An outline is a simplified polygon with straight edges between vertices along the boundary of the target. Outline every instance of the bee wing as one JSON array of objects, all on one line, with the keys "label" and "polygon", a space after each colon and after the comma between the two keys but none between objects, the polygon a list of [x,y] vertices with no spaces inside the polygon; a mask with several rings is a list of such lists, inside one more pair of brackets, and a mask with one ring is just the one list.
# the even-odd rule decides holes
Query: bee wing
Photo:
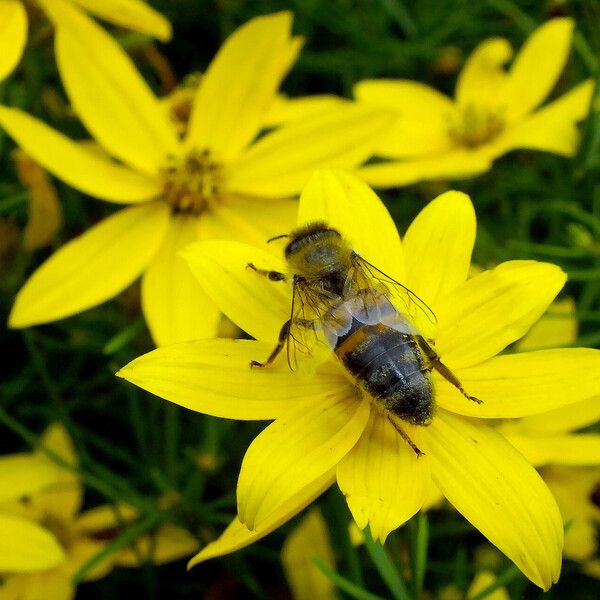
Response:
[{"label": "bee wing", "polygon": [[[291,370],[309,373],[313,372],[315,368],[329,357],[335,346],[337,338],[344,326],[343,321],[343,315],[334,315],[329,309],[334,299],[327,293],[304,285],[298,281],[294,281],[290,326],[286,342],[286,351],[288,364]],[[340,322],[336,323],[336,316]]]},{"label": "bee wing", "polygon": [[[393,315],[394,308],[404,316],[422,332],[432,338],[437,324],[437,318],[429,306],[411,290],[399,282],[384,273],[356,253],[352,254],[353,267],[350,279],[346,285],[354,290],[348,293],[355,296],[357,306],[362,305],[365,316],[360,318],[361,314],[357,307],[356,318],[362,321],[366,316],[373,323],[382,322],[395,327],[394,321],[403,321],[403,327],[407,327],[406,319]],[[416,330],[406,332],[415,334]]]}]

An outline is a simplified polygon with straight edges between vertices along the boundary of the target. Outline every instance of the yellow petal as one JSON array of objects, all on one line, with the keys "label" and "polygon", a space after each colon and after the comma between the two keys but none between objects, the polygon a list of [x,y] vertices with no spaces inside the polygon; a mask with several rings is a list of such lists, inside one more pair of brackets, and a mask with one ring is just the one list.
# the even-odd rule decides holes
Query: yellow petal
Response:
[{"label": "yellow petal", "polygon": [[321,401],[300,404],[287,411],[261,433],[252,443],[244,456],[237,487],[238,516],[250,531],[259,527],[282,506],[298,495],[303,495],[303,490],[332,469],[349,451],[359,439],[369,419],[370,405],[369,400],[358,401],[353,392],[345,395],[323,396]]},{"label": "yellow petal", "polygon": [[446,295],[467,279],[476,232],[476,221],[474,208],[469,197],[460,192],[450,191],[441,195],[426,206],[417,216],[409,227],[403,240],[406,268],[406,280],[408,287],[427,303],[435,312],[438,298]]},{"label": "yellow petal", "polygon": [[[9,576],[7,581],[14,586],[12,592],[15,596],[8,595],[7,600],[45,600],[49,598],[53,600],[74,600],[76,591],[75,586],[71,583],[69,575],[65,565],[61,565],[62,568],[45,571]],[[1,600],[5,600],[4,595]]]},{"label": "yellow petal", "polygon": [[265,117],[281,81],[300,50],[301,42],[300,38],[291,38],[292,13],[286,11],[252,19],[236,30],[224,43],[202,79],[194,101],[186,143],[190,147],[203,148],[208,147],[214,151],[220,161],[230,161],[253,140],[265,122]]},{"label": "yellow petal", "polygon": [[97,24],[80,11],[60,0],[43,0],[45,8],[56,23],[56,55],[61,77],[75,110],[87,128],[101,145],[111,154],[144,173],[155,174],[164,166],[167,155],[178,153],[178,144],[174,131],[165,117],[158,101],[136,69],[135,65],[116,41]]},{"label": "yellow petal", "polygon": [[[254,245],[267,247],[267,240],[278,235],[289,232],[296,226],[297,218],[298,202],[294,199],[266,199],[233,195],[225,195],[199,219],[199,239],[206,240],[223,240],[232,239]],[[270,250],[279,253],[276,246],[268,246]]]},{"label": "yellow petal", "polygon": [[9,321],[9,326],[19,328],[60,319],[92,307],[114,296],[137,278],[155,253],[162,239],[168,222],[169,212],[168,206],[161,201],[124,209],[104,220],[79,237],[63,246],[35,271],[18,293]]},{"label": "yellow petal", "polygon": [[450,149],[453,143],[448,134],[449,125],[455,117],[456,109],[454,103],[445,95],[430,87],[420,83],[407,80],[365,80],[358,83],[354,88],[355,97],[359,103],[368,106],[388,109],[397,114],[393,125],[380,134],[376,149],[378,155],[393,158],[411,157],[430,154],[440,154]]},{"label": "yellow petal", "polygon": [[75,525],[78,533],[84,537],[92,537],[96,534],[112,530],[139,518],[139,512],[130,506],[122,503],[115,505],[101,505],[85,511],[78,516]]},{"label": "yellow petal", "polygon": [[260,269],[273,270],[281,272],[286,270],[284,262],[265,250],[237,242],[209,240],[196,243],[188,247],[183,254],[196,278],[204,290],[222,312],[242,329],[257,339],[273,341],[277,339],[281,327],[290,316],[291,304],[291,290],[286,282],[274,282],[248,268],[248,262]]},{"label": "yellow petal", "polygon": [[189,562],[188,567],[192,567],[211,558],[224,555],[247,546],[269,534],[294,516],[314,500],[333,483],[335,476],[334,470],[332,469],[304,488],[301,493],[290,500],[283,505],[252,532],[236,517],[217,540],[210,543],[204,548]]},{"label": "yellow petal", "polygon": [[59,178],[83,192],[102,199],[126,203],[143,201],[157,196],[161,189],[158,180],[134,171],[104,158],[100,154],[73,141],[38,120],[19,110],[0,106],[0,126],[34,159]]},{"label": "yellow petal", "polygon": [[475,48],[469,57],[458,78],[455,95],[458,104],[464,108],[494,109],[498,104],[502,105],[507,79],[503,66],[512,57],[512,50],[508,41],[504,38],[496,37],[484,41]]},{"label": "yellow petal", "polygon": [[54,568],[65,560],[64,552],[57,540],[49,531],[26,519],[19,517],[0,513],[0,571],[5,572],[33,572]]},{"label": "yellow petal", "polygon": [[[390,533],[409,519],[422,507],[430,478],[428,456],[417,458],[414,452],[382,413],[373,410],[365,431],[356,445],[340,462],[337,469],[337,480],[358,527],[363,529],[369,526],[372,536],[383,544]],[[419,428],[407,426],[403,422],[401,425],[417,446],[422,445]]]},{"label": "yellow petal", "polygon": [[431,463],[432,476],[446,497],[476,528],[513,561],[530,580],[546,591],[557,580],[560,574],[563,539],[562,519],[555,501],[539,475],[501,435],[492,429],[440,411],[430,426],[424,429],[427,441],[427,450]]},{"label": "yellow petal", "polygon": [[522,423],[528,430],[547,434],[565,432],[574,430],[592,425],[600,420],[600,396],[593,396],[582,401],[523,419]]},{"label": "yellow petal", "polygon": [[189,340],[215,337],[220,323],[220,311],[198,284],[185,260],[179,255],[179,251],[197,239],[197,218],[184,216],[172,216],[161,247],[146,269],[142,281],[142,305],[144,314],[156,345],[166,345]]},{"label": "yellow petal", "polygon": [[[66,429],[62,424],[57,422],[50,425],[40,439],[41,446],[57,455],[73,468],[61,467],[54,482],[30,498],[30,502],[32,506],[38,509],[40,513],[64,522],[70,522],[80,509],[83,498],[83,488],[80,482],[78,474],[74,471],[79,462],[73,443]],[[36,452],[41,456],[46,456],[41,448]]]},{"label": "yellow petal", "polygon": [[265,118],[264,124],[270,126],[278,125],[299,119],[313,116],[326,111],[334,110],[349,103],[348,99],[329,94],[316,95],[290,98],[282,94],[277,94]]},{"label": "yellow petal", "polygon": [[[72,441],[65,426],[58,422],[54,422],[44,432],[39,441],[43,447],[51,451],[68,463],[76,467],[80,463]],[[64,473],[69,470],[63,469]],[[41,453],[44,451],[40,449],[39,452]]]},{"label": "yellow petal", "polygon": [[307,514],[293,532],[287,537],[282,548],[282,565],[294,600],[336,600],[335,585],[315,564],[314,558],[318,558],[324,564],[335,570],[334,554],[329,539],[326,523],[319,509],[313,508]]},{"label": "yellow petal", "polygon": [[424,180],[450,179],[449,180],[466,178],[475,176],[487,171],[491,168],[491,159],[484,153],[476,150],[472,151],[456,148],[438,156],[377,163],[365,166],[357,170],[357,175],[369,184],[376,188],[386,188],[409,185]]},{"label": "yellow petal", "polygon": [[498,356],[472,367],[456,369],[455,373],[468,393],[482,400],[482,405],[465,399],[455,387],[436,376],[437,403],[446,409],[464,415],[485,418],[513,418],[540,413],[567,405],[575,410],[577,402],[585,400],[600,393],[600,350],[580,348],[544,350]]},{"label": "yellow petal", "polygon": [[0,81],[9,75],[18,63],[22,55],[27,40],[28,24],[27,15],[21,0],[0,0]]},{"label": "yellow petal", "polygon": [[515,124],[507,128],[488,148],[490,155],[495,157],[514,149],[522,148],[545,151],[567,156],[573,156],[578,149],[581,136],[576,124],[587,116],[596,83],[592,80],[586,80],[556,100]]},{"label": "yellow petal", "polygon": [[29,210],[28,221],[23,233],[23,244],[26,250],[32,251],[45,246],[50,243],[62,225],[63,219],[62,210],[56,189],[49,178],[48,173],[22,150],[16,150],[13,154],[16,163],[19,180],[29,190]]},{"label": "yellow petal", "polygon": [[[477,573],[467,592],[467,600],[474,598],[481,592],[497,581],[497,577],[493,573],[486,571],[482,571]],[[490,594],[485,596],[486,600],[512,600],[504,587],[500,587]]]},{"label": "yellow petal", "polygon": [[549,464],[584,466],[600,465],[600,435],[588,434],[544,436],[535,436],[528,434],[511,433],[503,431],[509,442],[518,449],[529,462],[537,467]]},{"label": "yellow petal", "polygon": [[303,190],[299,207],[298,222],[300,226],[322,220],[339,231],[349,242],[352,248],[386,274],[401,282],[405,282],[403,254],[400,237],[395,224],[386,207],[372,190],[358,178],[342,171],[323,170],[314,173]]},{"label": "yellow petal", "polygon": [[135,540],[135,544],[120,551],[116,557],[116,564],[121,566],[136,567],[148,562],[157,565],[161,565],[188,557],[198,549],[199,544],[198,540],[183,528],[168,523],[159,527],[153,534],[144,536]]},{"label": "yellow petal", "polygon": [[530,36],[517,55],[509,73],[508,83],[506,115],[509,120],[514,120],[530,112],[546,98],[559,78],[569,54],[574,25],[574,21],[569,18],[556,18],[547,22],[535,30]]},{"label": "yellow petal", "polygon": [[569,297],[553,302],[549,309],[540,319],[516,345],[517,350],[522,351],[568,345],[574,343],[577,337],[578,322],[575,313],[576,307],[573,298]]},{"label": "yellow petal", "polygon": [[292,122],[263,137],[240,156],[237,161],[229,166],[227,177],[228,186],[234,191],[244,194],[275,198],[287,197],[298,194],[313,172],[322,168],[336,168],[351,169],[369,157],[374,149],[376,137],[388,126],[392,119],[390,114],[379,109],[349,105],[339,109]]},{"label": "yellow petal", "polygon": [[[74,540],[69,549],[69,561],[66,578],[68,582],[76,572],[93,558],[107,546],[109,540],[99,540],[80,538]],[[84,581],[93,581],[101,578],[105,576],[111,571],[114,566],[116,555],[113,553],[105,558],[94,566],[91,570],[86,573]]]},{"label": "yellow petal", "polygon": [[81,6],[91,13],[111,23],[154,36],[163,42],[170,40],[172,32],[170,22],[142,0],[103,0],[99,2],[95,0],[70,0]]},{"label": "yellow petal", "polygon": [[15,500],[23,496],[32,494],[55,482],[60,477],[60,468],[45,457],[40,455],[24,453],[20,454],[13,454],[0,457],[0,503]]},{"label": "yellow petal", "polygon": [[290,372],[287,364],[274,365],[268,369],[250,369],[249,361],[267,356],[272,348],[272,344],[243,340],[207,340],[179,344],[160,348],[136,359],[119,371],[117,375],[165,399],[195,411],[226,418],[254,420],[275,418],[284,411],[304,403],[319,401],[325,394],[341,394],[348,389],[348,383],[342,375],[330,370],[316,375],[311,379],[302,379]]},{"label": "yellow petal", "polygon": [[524,335],[546,310],[566,281],[566,277],[559,267],[551,264],[533,261],[508,261],[491,270],[482,273],[470,279],[439,300],[437,314],[439,325],[439,336],[435,344],[440,355],[453,369],[477,364],[493,356]]}]

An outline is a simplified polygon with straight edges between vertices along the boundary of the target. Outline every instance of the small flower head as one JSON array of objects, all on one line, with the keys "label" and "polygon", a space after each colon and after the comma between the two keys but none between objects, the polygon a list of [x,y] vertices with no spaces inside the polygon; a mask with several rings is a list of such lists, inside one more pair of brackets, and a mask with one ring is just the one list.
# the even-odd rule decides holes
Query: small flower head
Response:
[{"label": "small flower head", "polygon": [[557,350],[495,356],[525,333],[546,309],[565,282],[565,276],[555,265],[530,261],[511,261],[467,279],[475,233],[475,217],[471,202],[464,194],[449,192],[436,199],[419,214],[401,241],[387,210],[371,190],[357,179],[340,172],[320,171],[313,176],[301,196],[298,225],[323,221],[342,234],[361,257],[409,289],[429,306],[437,316],[437,330],[427,332],[440,358],[471,395],[483,400],[482,404],[471,401],[438,371],[432,372],[436,409],[430,426],[418,426],[401,420],[400,427],[424,454],[418,458],[377,402],[362,390],[333,354],[311,374],[293,373],[283,359],[261,369],[248,367],[250,362],[269,356],[283,324],[290,316],[293,289],[283,281],[273,281],[248,268],[249,263],[268,271],[286,272],[286,264],[269,252],[237,242],[200,242],[185,252],[193,272],[223,312],[257,341],[210,340],[171,346],[143,356],[124,368],[119,375],[169,400],[201,412],[228,418],[275,419],[252,443],[244,459],[238,483],[238,516],[218,540],[204,548],[191,564],[235,550],[262,537],[290,518],[337,480],[358,526],[369,526],[374,537],[382,541],[423,506],[433,482],[464,516],[517,564],[530,580],[547,589],[560,573],[562,523],[556,504],[537,473],[485,419],[521,417],[586,398],[599,391],[600,382],[580,377],[600,364],[600,352],[585,349]]},{"label": "small flower head", "polygon": [[513,52],[507,39],[497,37],[485,40],[474,49],[460,73],[453,99],[423,84],[406,80],[366,80],[357,84],[355,91],[357,99],[365,105],[384,107],[397,113],[396,123],[380,138],[377,153],[389,161],[366,166],[359,172],[366,181],[376,186],[386,187],[409,184],[421,180],[473,176],[489,170],[495,159],[512,150],[521,148],[541,150],[571,157],[576,152],[580,137],[575,124],[587,117],[595,82],[588,79],[554,101],[539,108],[554,87],[568,58],[574,25],[570,18],[557,18],[549,21],[535,30],[515,57],[509,70],[503,67],[511,59]]}]

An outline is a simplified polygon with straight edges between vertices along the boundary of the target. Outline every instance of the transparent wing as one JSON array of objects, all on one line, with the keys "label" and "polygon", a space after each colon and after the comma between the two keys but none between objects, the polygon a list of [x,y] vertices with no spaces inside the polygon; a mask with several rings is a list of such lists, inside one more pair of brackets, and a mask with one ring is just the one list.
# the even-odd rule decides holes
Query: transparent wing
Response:
[{"label": "transparent wing", "polygon": [[292,371],[312,372],[320,364],[329,357],[334,348],[339,328],[333,325],[331,315],[331,308],[339,301],[339,297],[303,284],[301,278],[294,281],[289,333],[286,342],[287,363]]},{"label": "transparent wing", "polygon": [[[346,296],[361,297],[365,311],[372,307],[377,307],[377,311],[387,311],[383,297],[388,297],[391,302],[397,309],[421,330],[425,329],[429,332],[437,326],[437,318],[429,306],[406,286],[395,280],[378,269],[359,255],[353,251],[352,258],[353,265],[347,285]],[[385,322],[386,317],[379,320]]]}]

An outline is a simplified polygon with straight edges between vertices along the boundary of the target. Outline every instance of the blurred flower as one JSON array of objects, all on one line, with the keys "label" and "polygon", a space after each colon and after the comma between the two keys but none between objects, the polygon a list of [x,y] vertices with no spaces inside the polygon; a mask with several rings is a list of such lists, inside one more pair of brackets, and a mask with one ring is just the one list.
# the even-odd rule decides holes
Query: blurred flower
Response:
[{"label": "blurred flower", "polygon": [[319,509],[312,508],[303,518],[299,524],[286,539],[282,548],[282,561],[285,575],[291,590],[294,600],[334,600],[338,597],[333,583],[319,568],[314,561],[315,557],[331,569],[335,569],[334,554],[331,546],[325,521]]},{"label": "blurred flower", "polygon": [[249,361],[268,356],[282,324],[289,318],[291,291],[247,269],[248,261],[268,270],[286,270],[286,265],[269,252],[240,243],[215,241],[197,243],[185,252],[190,266],[225,314],[259,341],[208,340],[161,348],[130,363],[117,374],[158,395],[193,410],[225,418],[246,419],[277,419],[254,440],[244,458],[237,488],[238,516],[218,540],[206,546],[190,564],[239,549],[268,534],[301,510],[336,480],[358,525],[381,541],[422,507],[432,478],[449,501],[539,586],[548,588],[559,576],[563,533],[559,510],[541,478],[509,442],[483,419],[523,417],[590,397],[600,390],[600,381],[588,373],[599,372],[600,351],[585,349],[552,350],[495,356],[525,333],[546,309],[565,282],[565,275],[554,265],[532,261],[509,261],[467,280],[476,226],[473,206],[466,195],[453,191],[441,196],[423,210],[409,228],[402,244],[390,215],[374,193],[360,181],[344,173],[320,171],[311,178],[300,199],[299,224],[322,220],[340,231],[361,255],[422,297],[437,315],[438,332],[432,332],[438,353],[470,393],[483,400],[483,404],[467,401],[455,387],[433,372],[437,409],[431,426],[421,427],[402,422],[402,427],[425,455],[418,459],[370,398],[361,395],[334,359],[326,362],[310,377],[292,372],[282,360],[266,369],[249,369]]},{"label": "blurred flower", "polygon": [[[75,7],[81,8],[98,17],[110,23],[128,28],[154,36],[163,41],[168,41],[171,37],[171,26],[167,19],[150,7],[142,0],[65,0]],[[0,0],[0,80],[8,76],[20,61],[27,40],[28,26],[27,12],[23,0]],[[35,0],[44,10],[50,10],[51,5],[63,0]]]},{"label": "blurred flower", "polygon": [[482,42],[469,57],[458,79],[454,101],[438,91],[423,84],[407,80],[367,80],[357,83],[355,94],[359,102],[365,105],[396,110],[398,115],[396,123],[380,140],[376,153],[390,161],[365,166],[359,174],[369,183],[378,187],[405,185],[421,180],[473,176],[488,170],[496,158],[514,149],[523,148],[545,151],[566,156],[575,155],[580,137],[575,124],[587,116],[595,83],[588,79],[556,100],[536,110],[551,92],[559,77],[569,54],[574,24],[571,19],[559,18],[549,21],[533,32],[515,58],[508,73],[503,67],[512,55],[512,49],[507,39],[496,37]]},{"label": "blurred flower", "polygon": [[[441,590],[436,597],[439,600],[468,600],[475,597],[497,581],[497,577],[490,571],[479,571],[475,576],[468,590],[466,595],[459,590],[454,584],[449,585]],[[499,587],[490,594],[485,596],[486,600],[510,600],[510,596],[504,587]]]},{"label": "blurred flower", "polygon": [[567,558],[577,561],[587,563],[597,556],[598,546],[597,527],[600,523],[600,467],[592,468],[554,465],[542,468],[543,477],[556,499],[564,520],[568,527],[565,537],[564,553]]},{"label": "blurred flower", "polygon": [[55,187],[44,169],[21,150],[16,150],[13,155],[16,161],[19,180],[29,191],[29,219],[24,231],[23,243],[26,250],[33,251],[50,243],[62,225],[63,219],[62,210]]},{"label": "blurred flower", "polygon": [[[117,535],[124,524],[135,520],[137,513],[129,507],[102,506],[80,513],[84,490],[75,469],[78,461],[71,441],[65,429],[59,424],[52,424],[41,438],[42,445],[73,468],[58,466],[49,460],[41,450],[28,455],[16,455],[0,458],[0,489],[5,490],[16,482],[2,465],[10,465],[12,470],[20,461],[21,471],[19,476],[24,484],[26,476],[31,485],[17,485],[14,489],[19,490],[19,497],[0,494],[0,567],[3,583],[0,587],[0,597],[18,600],[32,598],[46,598],[54,600],[68,600],[74,597],[75,589],[72,579],[79,569],[95,556]],[[147,557],[157,564],[187,556],[195,550],[196,543],[190,534],[181,528],[166,524],[158,527],[153,544],[148,535],[137,538],[134,549],[128,548],[112,554],[96,565],[86,576],[85,581],[98,579],[104,576],[116,565],[137,566]],[[36,465],[36,473],[31,465]]]},{"label": "blurred flower", "polygon": [[103,148],[124,164],[114,162],[103,153],[73,141],[17,109],[0,107],[0,125],[36,160],[54,174],[85,193],[114,202],[133,205],[117,212],[59,250],[32,275],[18,294],[9,321],[10,327],[25,327],[63,318],[110,299],[142,274],[142,307],[156,344],[216,336],[221,312],[201,289],[178,254],[181,248],[198,239],[237,238],[258,244],[292,224],[298,203],[293,200],[314,168],[328,164],[351,168],[369,156],[375,135],[389,122],[389,115],[380,110],[353,106],[294,122],[255,141],[278,86],[302,47],[302,39],[290,35],[292,16],[287,12],[252,19],[228,38],[209,67],[196,94],[187,135],[182,142],[160,104],[118,43],[83,14],[58,1],[51,10],[57,24],[56,50],[61,76],[76,112]]}]

